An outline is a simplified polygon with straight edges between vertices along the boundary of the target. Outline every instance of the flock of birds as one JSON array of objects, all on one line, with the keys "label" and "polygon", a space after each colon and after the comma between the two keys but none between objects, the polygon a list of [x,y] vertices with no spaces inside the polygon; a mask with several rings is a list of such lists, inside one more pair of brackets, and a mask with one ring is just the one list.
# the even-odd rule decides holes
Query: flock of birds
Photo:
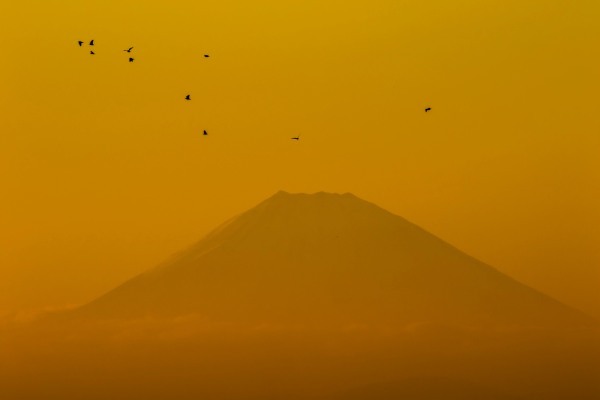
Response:
[{"label": "flock of birds", "polygon": [[[124,52],[131,53],[134,47],[133,46],[123,50]],[[300,135],[298,135],[294,137],[289,138],[292,140],[300,141]],[[191,101],[191,96],[192,95],[188,94],[184,97],[186,101]],[[79,40],[78,43],[79,47],[82,47],[84,45],[84,41]],[[94,45],[94,39],[91,39],[88,45],[93,47]],[[128,60],[130,63],[135,61],[134,57],[129,57]],[[431,111],[431,107],[424,108],[426,113]],[[206,130],[203,130],[203,131],[202,135],[207,136],[208,134]],[[90,55],[95,55],[95,52],[92,50],[90,50]],[[208,58],[211,56],[208,54],[204,54],[204,58]]]},{"label": "flock of birds", "polygon": [[[131,53],[131,52],[133,49],[133,47],[129,47],[128,49],[123,50],[124,52]],[[78,43],[79,46],[82,47],[84,43],[83,41],[79,40]],[[129,57],[128,61],[130,62],[134,62],[135,59],[133,57]],[[94,46],[94,41],[93,39],[89,42],[89,46]],[[92,50],[90,50],[90,55],[95,55],[95,52]],[[207,57],[207,55],[204,56]]]},{"label": "flock of birds", "polygon": [[[134,48],[133,46],[123,50],[124,52],[131,53]],[[85,42],[80,40],[77,42],[80,48],[83,46]],[[94,39],[92,39],[88,44],[91,48],[92,47],[96,44],[94,44]],[[185,100],[189,101],[191,100],[191,96],[192,95],[188,94],[185,96]],[[128,60],[130,63],[135,61],[134,57],[129,57]],[[207,130],[203,130],[202,134],[203,136],[207,136],[208,134]],[[90,51],[90,55],[95,55],[95,51],[91,49]],[[203,54],[204,58],[208,58],[211,56],[208,54]]]}]

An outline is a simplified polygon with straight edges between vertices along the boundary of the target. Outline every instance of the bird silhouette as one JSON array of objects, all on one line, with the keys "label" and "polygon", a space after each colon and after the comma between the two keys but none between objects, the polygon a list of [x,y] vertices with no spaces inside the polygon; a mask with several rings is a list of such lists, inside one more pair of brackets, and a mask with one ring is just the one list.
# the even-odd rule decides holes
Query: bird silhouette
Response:
[{"label": "bird silhouette", "polygon": [[134,60],[134,58],[130,57],[129,60],[129,62],[133,62]]},{"label": "bird silhouette", "polygon": [[90,54],[93,55],[95,54],[94,51],[90,51]]},{"label": "bird silhouette", "polygon": [[207,54],[204,54],[205,59],[206,58],[207,58],[211,57]]},{"label": "bird silhouette", "polygon": [[300,135],[299,135],[295,137],[290,138],[292,139],[290,140],[297,140],[297,142],[300,138]]},{"label": "bird silhouette", "polygon": [[133,48],[134,47],[130,47],[130,48],[123,50],[124,51],[130,53]]},{"label": "bird silhouette", "polygon": [[89,43],[90,46],[94,46],[94,40],[91,40]]},{"label": "bird silhouette", "polygon": [[208,135],[207,131],[205,130],[203,130],[203,134],[204,136]]},{"label": "bird silhouette", "polygon": [[185,100],[191,100],[189,93],[187,96],[186,94]]},{"label": "bird silhouette", "polygon": [[79,46],[81,47],[84,42],[82,41],[78,41]]},{"label": "bird silhouette", "polygon": [[427,112],[431,111],[431,107],[427,107],[426,109],[425,107],[425,112]]}]

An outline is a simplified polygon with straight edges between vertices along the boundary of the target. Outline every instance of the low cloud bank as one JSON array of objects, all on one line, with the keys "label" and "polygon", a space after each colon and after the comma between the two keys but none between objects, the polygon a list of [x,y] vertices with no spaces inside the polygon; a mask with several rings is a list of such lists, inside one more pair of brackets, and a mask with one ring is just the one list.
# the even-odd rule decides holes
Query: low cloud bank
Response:
[{"label": "low cloud bank", "polygon": [[[469,382],[464,391],[465,400],[489,387],[489,399],[498,390],[510,398],[552,400],[572,398],[593,400],[600,397],[600,335],[596,328],[560,329],[524,328],[509,326],[495,328],[418,322],[396,326],[349,324],[338,326],[266,323],[240,324],[211,322],[199,314],[173,318],[140,318],[132,320],[66,320],[58,318],[38,318],[32,321],[19,317],[5,318],[0,325],[0,385],[14,398],[111,399],[255,399],[316,399],[341,398],[358,399],[381,391],[376,385],[392,386],[399,393],[406,389],[406,380],[440,378],[440,382]],[[437,398],[423,389],[420,397],[413,392],[414,399]],[[448,383],[448,397],[453,390],[464,386]]]}]

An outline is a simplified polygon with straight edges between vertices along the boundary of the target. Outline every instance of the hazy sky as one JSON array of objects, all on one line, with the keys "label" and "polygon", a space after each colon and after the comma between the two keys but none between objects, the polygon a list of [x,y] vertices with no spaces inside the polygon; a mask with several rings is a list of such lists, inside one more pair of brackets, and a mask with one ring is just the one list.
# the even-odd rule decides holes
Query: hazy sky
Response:
[{"label": "hazy sky", "polygon": [[[522,0],[220,1],[63,1],[31,0],[0,3],[0,312],[84,303],[195,241],[218,224],[281,189],[293,192],[351,192],[406,218],[504,272],[571,305],[600,317],[600,160],[599,73],[600,5],[597,1]],[[123,49],[132,46],[135,63],[129,63]],[[94,56],[89,54],[88,40],[95,39]],[[300,134],[298,143],[288,138]]]}]

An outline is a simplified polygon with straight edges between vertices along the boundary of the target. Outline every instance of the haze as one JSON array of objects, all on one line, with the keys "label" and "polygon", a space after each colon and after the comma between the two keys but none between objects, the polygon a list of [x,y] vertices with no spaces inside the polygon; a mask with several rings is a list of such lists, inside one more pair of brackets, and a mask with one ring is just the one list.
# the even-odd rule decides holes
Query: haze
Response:
[{"label": "haze", "polygon": [[[92,302],[199,240],[222,222],[245,211],[282,189],[292,193],[353,193],[413,223],[518,282],[586,315],[600,319],[600,157],[600,120],[598,116],[600,7],[597,1],[436,0],[306,1],[61,1],[26,0],[0,3],[0,252],[0,315],[7,323],[0,333],[11,333],[13,365],[0,365],[0,378],[25,384],[28,361],[57,367],[62,379],[94,349],[107,349],[105,367],[112,367],[120,349],[78,326],[75,341],[57,347],[74,356],[63,364],[24,355],[32,341],[47,350],[68,336],[49,328],[24,334],[11,324],[31,320],[48,310],[69,310]],[[425,356],[431,343],[438,354],[459,343],[484,343],[460,354],[466,372],[480,371],[474,386],[463,381],[468,372],[443,380],[458,359],[449,354],[424,382],[407,373],[401,386],[375,367],[370,373],[382,379],[367,379],[368,364],[383,365],[391,340],[385,329],[340,341],[340,349],[352,343],[364,357],[337,375],[336,369],[354,356],[324,345],[341,339],[335,329],[322,336],[312,332],[299,349],[316,348],[298,367],[323,362],[323,368],[296,375],[312,382],[305,392],[318,393],[320,388],[345,394],[345,380],[361,376],[349,397],[381,391],[408,394],[441,378],[443,387],[474,393],[499,384],[491,370],[528,359],[523,369],[539,367],[553,355],[557,366],[539,371],[539,383],[568,370],[590,383],[597,374],[595,332],[543,333],[545,346],[535,347],[538,334],[518,335],[495,348],[496,329],[479,342],[463,324],[454,336],[445,328],[425,328],[430,339],[410,337],[423,326],[401,326],[394,334],[411,336],[389,355],[397,360],[413,339],[419,343],[411,354]],[[108,328],[107,337],[140,339],[140,352],[145,354],[162,337],[192,337],[198,351],[197,331],[212,335],[235,331],[231,326],[217,328],[194,314],[191,326],[129,322]],[[273,371],[279,349],[293,361],[301,357],[286,340],[301,328],[285,327],[280,348],[272,349],[262,366]],[[156,360],[191,366],[195,358],[169,354],[166,345]],[[239,357],[250,361],[269,339],[253,337],[255,348]],[[95,39],[94,56],[76,43]],[[389,371],[428,369],[416,362]],[[487,369],[478,370],[477,354],[485,354]],[[82,374],[82,387],[93,387],[89,375]],[[133,64],[122,50],[134,46]],[[123,370],[137,365],[133,358],[123,361]],[[125,385],[115,374],[111,388]],[[91,321],[90,332],[103,332]],[[514,349],[532,351],[527,358]],[[499,357],[507,347],[516,351]],[[516,382],[509,393],[520,393]],[[190,350],[179,342],[181,354]],[[556,348],[546,356],[542,348]],[[248,349],[237,341],[233,348]]]}]

